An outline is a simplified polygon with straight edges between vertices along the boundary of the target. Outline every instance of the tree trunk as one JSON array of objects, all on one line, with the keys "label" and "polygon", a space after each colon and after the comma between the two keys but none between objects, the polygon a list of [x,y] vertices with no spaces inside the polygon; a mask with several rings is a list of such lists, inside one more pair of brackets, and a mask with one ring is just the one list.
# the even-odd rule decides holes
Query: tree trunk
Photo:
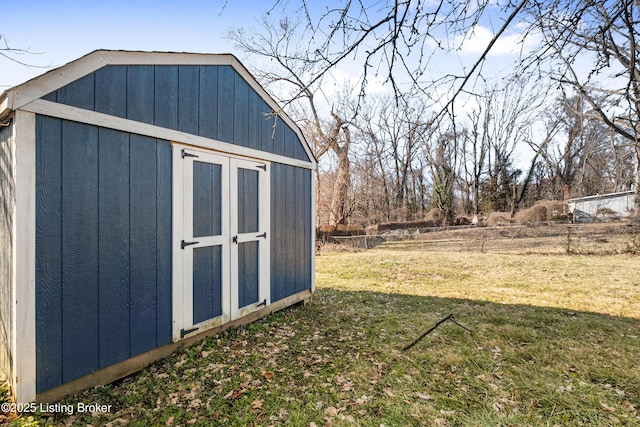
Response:
[{"label": "tree trunk", "polygon": [[636,144],[634,148],[634,220],[640,220],[640,144]]},{"label": "tree trunk", "polygon": [[344,224],[348,224],[348,219],[352,212],[349,199],[351,191],[351,178],[350,161],[348,155],[348,151],[350,136],[348,130],[345,129],[346,140],[343,146],[337,144],[332,148],[338,159],[338,169],[336,175],[336,179],[333,186],[333,193],[330,207],[333,219],[335,225]]}]

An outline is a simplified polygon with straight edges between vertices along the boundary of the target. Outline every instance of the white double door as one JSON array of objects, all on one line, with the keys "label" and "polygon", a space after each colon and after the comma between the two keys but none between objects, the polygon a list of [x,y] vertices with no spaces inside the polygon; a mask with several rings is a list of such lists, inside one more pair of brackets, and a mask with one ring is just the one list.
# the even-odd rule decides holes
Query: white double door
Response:
[{"label": "white double door", "polygon": [[244,316],[270,303],[269,241],[270,207],[270,184],[268,163],[230,157],[203,151],[174,147],[174,223],[173,337],[175,341]]}]

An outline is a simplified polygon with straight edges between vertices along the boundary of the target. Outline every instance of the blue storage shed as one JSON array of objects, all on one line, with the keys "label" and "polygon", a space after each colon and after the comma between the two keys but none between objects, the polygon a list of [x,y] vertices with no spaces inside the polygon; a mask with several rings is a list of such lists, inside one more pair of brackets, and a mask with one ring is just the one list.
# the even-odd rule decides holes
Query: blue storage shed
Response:
[{"label": "blue storage shed", "polygon": [[314,287],[314,196],[316,160],[299,129],[233,55],[149,52],[97,51],[0,94],[0,347],[0,368],[12,382],[18,402],[53,401],[71,393],[121,378],[174,351],[179,346],[310,298]]}]

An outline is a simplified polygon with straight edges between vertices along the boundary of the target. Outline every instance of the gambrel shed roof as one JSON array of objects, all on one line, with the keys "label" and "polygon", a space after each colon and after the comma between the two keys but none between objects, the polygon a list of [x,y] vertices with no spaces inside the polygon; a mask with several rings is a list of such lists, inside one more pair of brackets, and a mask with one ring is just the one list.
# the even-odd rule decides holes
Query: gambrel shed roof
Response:
[{"label": "gambrel shed roof", "polygon": [[[142,134],[212,148],[224,152],[286,163],[296,158],[298,166],[315,168],[316,159],[298,127],[232,54],[208,54],[97,50],[81,58],[8,90],[0,94],[0,123],[12,112],[18,109],[65,119],[86,122],[119,130],[130,131],[137,126]],[[98,113],[89,119],[79,110],[89,110]],[[254,151],[268,152],[266,157]],[[216,141],[215,147],[211,146],[211,140]]]}]

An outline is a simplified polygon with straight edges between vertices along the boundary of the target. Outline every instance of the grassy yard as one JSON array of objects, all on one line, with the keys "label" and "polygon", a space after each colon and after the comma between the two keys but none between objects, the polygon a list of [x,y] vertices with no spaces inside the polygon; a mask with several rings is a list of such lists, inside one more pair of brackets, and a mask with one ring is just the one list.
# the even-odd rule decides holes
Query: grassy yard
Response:
[{"label": "grassy yard", "polygon": [[[316,259],[317,291],[311,304],[277,313],[244,329],[226,332],[182,351],[125,380],[66,398],[63,403],[91,402],[113,406],[110,414],[20,417],[13,425],[84,424],[115,426],[120,425],[242,425],[355,426],[460,425],[495,426],[640,425],[640,260],[633,256],[612,256],[481,254],[390,248],[384,245],[369,251],[346,253],[320,253]],[[407,352],[401,349],[448,314],[473,331],[472,335],[452,322],[445,322]]]}]

